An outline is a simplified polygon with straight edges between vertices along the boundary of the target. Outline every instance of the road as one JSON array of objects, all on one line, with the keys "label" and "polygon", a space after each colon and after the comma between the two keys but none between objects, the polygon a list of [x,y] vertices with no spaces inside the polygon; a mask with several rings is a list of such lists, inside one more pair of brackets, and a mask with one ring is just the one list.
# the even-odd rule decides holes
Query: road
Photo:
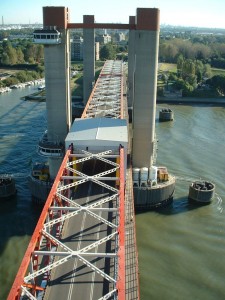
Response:
[{"label": "road", "polygon": [[[113,284],[89,267],[82,261],[75,256],[52,271],[51,277],[45,295],[45,299],[51,300],[52,299],[83,299],[88,300],[100,298],[113,288]],[[77,215],[69,219],[65,222],[61,242],[74,251],[78,251],[91,244],[103,238],[112,233],[112,228],[100,220],[92,216],[84,210]],[[113,192],[93,182],[87,182],[78,187],[73,196],[74,200],[80,205],[85,206],[93,204],[103,198],[110,196]],[[106,258],[93,255],[91,256],[82,256],[86,260],[110,276],[114,277],[114,258]],[[105,170],[106,165],[95,160],[93,164],[87,163],[83,167],[82,172],[92,174],[96,174]],[[97,253],[114,252],[115,242],[115,238],[92,249],[88,252]],[[111,222],[115,222],[115,212],[110,212],[102,210],[94,211],[94,213],[101,218],[105,218]],[[108,208],[113,206],[112,202],[108,202],[96,207]],[[58,251],[65,251],[63,248]]]}]

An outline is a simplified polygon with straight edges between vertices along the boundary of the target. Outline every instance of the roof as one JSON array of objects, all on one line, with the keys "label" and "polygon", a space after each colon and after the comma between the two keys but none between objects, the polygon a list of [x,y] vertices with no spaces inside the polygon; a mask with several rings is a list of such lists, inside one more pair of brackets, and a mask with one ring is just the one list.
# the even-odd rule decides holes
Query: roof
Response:
[{"label": "roof", "polygon": [[120,144],[125,144],[128,142],[127,127],[127,121],[124,119],[99,118],[98,118],[92,118],[88,119],[76,119],[72,125],[70,131],[67,136],[65,141],[68,143],[74,142],[76,146],[83,143],[91,145],[97,145],[101,146],[101,144],[105,146],[109,145],[109,146],[113,145],[117,146]]}]

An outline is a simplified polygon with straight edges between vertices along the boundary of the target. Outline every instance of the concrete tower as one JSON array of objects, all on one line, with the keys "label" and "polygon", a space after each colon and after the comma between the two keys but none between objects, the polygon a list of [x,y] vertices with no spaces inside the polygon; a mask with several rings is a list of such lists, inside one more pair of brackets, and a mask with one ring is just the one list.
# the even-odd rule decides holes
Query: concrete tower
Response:
[{"label": "concrete tower", "polygon": [[[133,106],[134,96],[134,81],[135,63],[135,30],[133,29],[134,30],[129,30],[128,55],[128,107],[132,107]],[[135,24],[135,16],[130,16],[129,19],[129,24]]]},{"label": "concrete tower", "polygon": [[89,25],[93,25],[94,23],[94,16],[92,15],[84,15],[83,18],[83,22],[87,27],[83,29],[84,46],[83,59],[84,64],[83,75],[83,101],[85,104],[88,100],[93,88],[93,84],[95,81],[95,29],[93,28],[88,28],[88,24]]},{"label": "concrete tower", "polygon": [[133,167],[138,167],[140,168],[145,167],[149,168],[153,162],[153,150],[155,130],[155,118],[156,102],[157,80],[158,51],[159,39],[159,10],[154,8],[138,8],[136,15],[135,49],[135,61],[134,84],[133,122]]},{"label": "concrete tower", "polygon": [[39,42],[44,44],[45,70],[46,97],[47,117],[47,131],[39,145],[39,153],[48,158],[49,162],[50,175],[51,179],[54,179],[61,164],[64,153],[63,145],[67,134],[70,128],[72,116],[70,88],[70,48],[69,31],[67,30],[68,16],[68,9],[64,7],[43,7],[43,21],[44,29],[39,33],[40,40]]}]

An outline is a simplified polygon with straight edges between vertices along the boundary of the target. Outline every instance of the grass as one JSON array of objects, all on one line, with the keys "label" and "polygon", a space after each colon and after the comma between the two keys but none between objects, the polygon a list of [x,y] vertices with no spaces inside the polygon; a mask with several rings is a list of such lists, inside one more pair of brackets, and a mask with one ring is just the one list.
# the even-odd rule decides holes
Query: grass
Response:
[{"label": "grass", "polygon": [[177,70],[177,66],[176,64],[168,63],[159,63],[159,69],[158,71],[159,73],[168,71],[169,72],[175,72],[176,74]]},{"label": "grass", "polygon": [[[79,72],[75,77],[71,79],[71,84],[72,96],[79,96],[83,97],[83,72]],[[96,81],[102,68],[105,62],[101,61],[96,61],[95,66],[95,79]],[[72,64],[75,66],[81,65],[81,62],[77,62],[77,65],[76,63]]]},{"label": "grass", "polygon": [[225,69],[211,68],[212,74],[212,76],[219,75],[225,75]]}]

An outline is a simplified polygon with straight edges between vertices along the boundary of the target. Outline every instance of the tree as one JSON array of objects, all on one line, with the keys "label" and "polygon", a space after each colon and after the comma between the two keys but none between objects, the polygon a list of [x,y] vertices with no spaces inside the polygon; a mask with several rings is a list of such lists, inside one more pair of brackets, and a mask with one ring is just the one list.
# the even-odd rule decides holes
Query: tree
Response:
[{"label": "tree", "polygon": [[112,60],[116,58],[116,50],[113,44],[107,43],[109,44],[104,45],[100,50],[100,59],[103,60]]},{"label": "tree", "polygon": [[15,48],[12,47],[11,42],[7,41],[3,41],[2,48],[3,52],[2,57],[2,63],[4,64],[8,64],[13,65],[17,63],[17,53],[15,49]]},{"label": "tree", "polygon": [[204,66],[202,62],[203,61],[197,60],[196,59],[195,66],[196,74],[197,78],[197,82],[201,82],[202,78],[203,78],[204,70]]},{"label": "tree", "polygon": [[183,77],[183,78],[186,77],[190,76],[195,75],[195,66],[194,62],[190,59],[186,59],[184,62],[182,71]]},{"label": "tree", "polygon": [[209,64],[204,64],[204,73],[203,73],[206,78],[210,78],[212,76],[212,72],[211,67]]},{"label": "tree", "polygon": [[10,62],[8,54],[4,52],[2,55],[1,62],[2,64],[9,65],[10,63]]},{"label": "tree", "polygon": [[44,49],[43,45],[36,45],[36,53],[35,58],[38,63],[42,62],[40,61],[43,60],[44,56]]},{"label": "tree", "polygon": [[22,63],[20,64],[24,63],[24,55],[21,48],[17,48],[16,50],[17,54],[17,63]]},{"label": "tree", "polygon": [[225,94],[225,76],[223,75],[216,75],[214,76],[209,80],[207,82],[218,91],[220,95],[224,96]]},{"label": "tree", "polygon": [[183,69],[184,59],[183,55],[181,54],[180,54],[177,59],[177,68],[178,70],[182,70]]}]

